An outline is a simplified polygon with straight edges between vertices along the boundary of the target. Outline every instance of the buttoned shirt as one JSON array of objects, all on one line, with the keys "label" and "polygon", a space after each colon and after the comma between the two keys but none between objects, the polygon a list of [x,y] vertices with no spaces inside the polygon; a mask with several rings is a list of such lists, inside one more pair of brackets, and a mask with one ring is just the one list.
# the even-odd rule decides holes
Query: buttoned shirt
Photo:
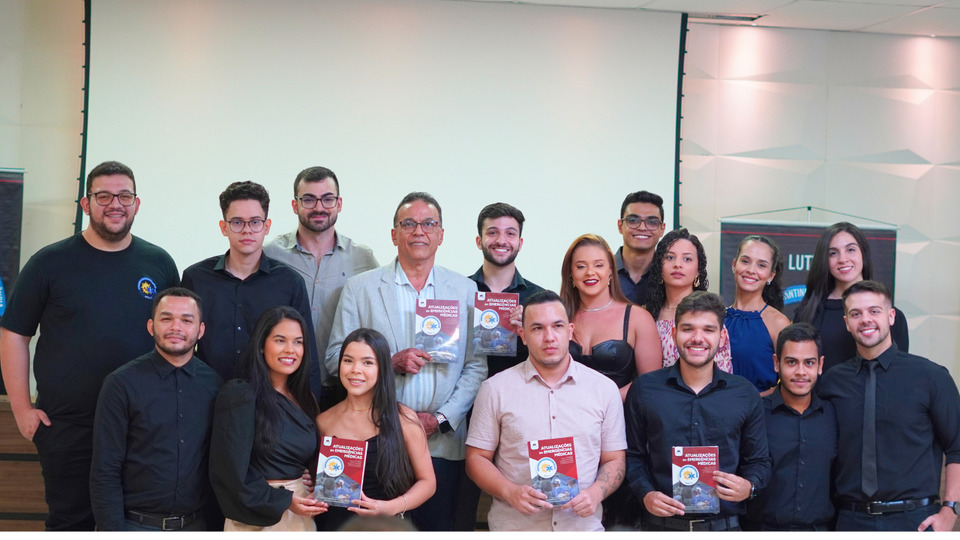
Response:
[{"label": "buttoned shirt", "polygon": [[831,466],[836,456],[838,432],[835,413],[832,405],[813,394],[810,404],[801,414],[783,402],[780,385],[771,394],[763,398],[768,444],[772,460],[772,477],[766,488],[758,491],[758,498],[748,501],[748,516],[751,521],[773,528],[808,527],[828,524],[834,516],[834,509],[830,499]]},{"label": "buttoned shirt", "polygon": [[[825,372],[818,387],[820,397],[834,405],[841,434],[835,474],[837,496],[846,502],[889,501],[933,497],[939,495],[941,473],[944,456],[947,463],[960,463],[960,398],[956,384],[947,369],[924,358],[900,351],[893,344],[874,360],[864,359],[859,355]],[[871,360],[879,363],[876,373],[876,439],[878,491],[868,499],[861,490],[861,473],[864,393],[869,370],[866,365]]]},{"label": "buttoned shirt", "polygon": [[[658,491],[672,497],[672,446],[717,446],[719,453],[719,470],[737,475],[751,482],[759,489],[766,486],[772,470],[760,397],[751,383],[742,377],[723,372],[713,365],[713,381],[697,394],[682,380],[679,363],[670,367],[647,373],[637,378],[629,390],[624,403],[628,446],[627,457],[627,481],[640,502],[649,491]],[[744,513],[745,504],[721,500],[719,515],[710,517],[725,517]],[[699,514],[687,514],[676,518],[701,519]]]},{"label": "buttoned shirt", "polygon": [[212,498],[208,475],[208,450],[216,396],[223,382],[214,370],[195,357],[178,369],[154,350],[128,363],[106,377],[99,397],[94,426],[93,455],[90,478],[92,507],[99,530],[124,530],[125,510],[167,515],[184,514],[200,511]]},{"label": "buttoned shirt", "polygon": [[[484,382],[477,395],[466,444],[480,449],[494,452],[494,463],[507,480],[522,485],[531,485],[528,441],[568,437],[573,437],[579,485],[581,492],[595,482],[600,463],[600,453],[625,450],[623,410],[618,388],[610,379],[571,359],[566,374],[552,387],[542,379],[529,360],[506,370]],[[525,516],[503,501],[494,498],[488,518],[491,530],[566,530],[603,531],[600,520],[602,512],[600,504],[592,517],[579,517],[572,509],[561,510],[560,506]]]},{"label": "buttoned shirt", "polygon": [[647,300],[649,294],[650,272],[650,267],[643,273],[639,282],[634,283],[629,272],[624,266],[622,258],[622,253],[623,247],[621,246],[615,254],[615,262],[617,269],[617,273],[622,291],[628,300],[638,305],[643,306]]},{"label": "buttoned shirt", "polygon": [[[415,347],[416,319],[416,311],[418,300],[436,300],[434,271],[432,267],[424,286],[419,292],[413,287],[400,264],[396,260],[394,277],[398,301],[398,310],[402,314],[403,330],[400,334],[408,340],[402,349]],[[397,400],[416,411],[425,411],[429,409],[437,383],[437,370],[443,368],[441,363],[427,362],[419,371],[416,376],[411,377],[401,376],[396,378],[396,388]],[[467,339],[464,335],[459,339]],[[460,313],[461,317],[467,316]]]},{"label": "buttoned shirt", "polygon": [[[183,272],[182,285],[201,296],[203,303],[202,317],[206,328],[204,335],[197,344],[197,356],[219,373],[224,380],[235,378],[240,357],[246,347],[255,326],[263,312],[270,308],[281,305],[289,306],[297,310],[305,320],[310,334],[308,343],[315,343],[311,313],[304,282],[292,268],[265,255],[261,256],[257,270],[242,280],[227,272],[225,264],[227,254],[208,258],[189,267]],[[314,347],[310,347],[310,370],[318,369],[317,352]],[[320,391],[319,387],[312,384],[311,388],[317,396]]]},{"label": "buttoned shirt", "polygon": [[[518,335],[517,340],[517,353],[513,356],[503,356],[487,355],[488,378],[525,360],[528,355],[528,349]],[[519,297],[519,304],[523,305],[527,298],[538,292],[544,290],[542,287],[524,279],[516,269],[513,278],[509,286],[501,292],[508,293],[516,293]],[[476,283],[479,292],[490,292],[491,290],[484,280],[482,266],[477,272],[468,277]]]},{"label": "buttoned shirt", "polygon": [[[336,232],[334,248],[318,257],[298,244],[297,230],[277,237],[263,248],[266,255],[288,265],[299,273],[305,284],[310,305],[316,339],[316,349],[322,355],[327,348],[331,329],[342,289],[346,279],[362,272],[379,267],[379,265],[371,249],[363,244],[354,242],[344,235]],[[318,375],[324,384],[333,384],[323,362],[321,362]]]}]

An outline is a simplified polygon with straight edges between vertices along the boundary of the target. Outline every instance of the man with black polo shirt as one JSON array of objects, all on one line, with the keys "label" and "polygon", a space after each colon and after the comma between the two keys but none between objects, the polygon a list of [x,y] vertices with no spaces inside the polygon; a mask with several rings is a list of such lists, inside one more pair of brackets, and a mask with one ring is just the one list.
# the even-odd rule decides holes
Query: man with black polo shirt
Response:
[{"label": "man with black polo shirt", "polygon": [[[685,530],[689,531],[740,530],[739,517],[744,511],[744,502],[767,484],[771,469],[760,398],[752,384],[742,377],[725,373],[715,367],[713,360],[718,350],[726,307],[719,295],[699,290],[685,297],[677,307],[673,334],[681,359],[673,366],[641,375],[630,388],[624,404],[628,447],[627,454],[627,482],[644,507],[641,527],[645,530]],[[721,505],[717,514],[684,514],[684,503],[673,499],[672,466],[673,448],[677,446],[717,446],[719,453],[718,469],[713,475]]]},{"label": "man with black polo shirt", "polygon": [[[526,299],[543,288],[523,278],[516,268],[515,260],[523,244],[522,232],[525,219],[522,212],[511,205],[501,202],[486,205],[480,212],[477,223],[478,231],[476,242],[484,257],[483,265],[469,278],[477,283],[478,291],[514,293],[519,294],[519,305],[523,305]],[[517,339],[517,354],[513,356],[487,356],[488,378],[508,368],[523,362],[529,354],[523,340]]]},{"label": "man with black polo shirt", "polygon": [[153,314],[145,325],[155,341],[155,349],[125,365],[106,377],[98,402],[94,428],[92,467],[90,473],[91,497],[98,530],[129,531],[152,530],[221,530],[222,523],[207,522],[216,513],[208,473],[208,454],[215,400],[222,383],[218,374],[194,355],[194,346],[203,334],[201,298],[191,291],[178,287],[161,291],[153,302]]},{"label": "man with black polo shirt", "polygon": [[[287,305],[297,310],[307,322],[310,334],[308,343],[316,344],[308,298],[303,279],[291,267],[265,255],[262,248],[264,240],[270,229],[270,221],[267,217],[269,206],[269,196],[266,189],[256,182],[233,182],[218,196],[223,217],[219,223],[221,232],[229,241],[229,250],[223,255],[210,257],[187,268],[183,274],[182,285],[199,294],[205,306],[203,315],[206,328],[205,336],[198,343],[197,356],[220,374],[224,381],[234,378],[240,356],[259,317],[266,309],[280,305]],[[310,346],[311,368],[317,365],[318,351]],[[320,388],[312,386],[313,393],[320,394]]]},{"label": "man with black polo shirt", "polygon": [[[835,478],[839,511],[836,530],[862,530],[895,531],[920,530],[951,531],[956,521],[960,489],[960,396],[956,385],[947,369],[924,358],[899,351],[889,334],[896,315],[889,290],[881,283],[865,279],[851,286],[843,293],[845,322],[857,345],[857,356],[829,370],[824,376],[819,389],[820,397],[832,403],[835,408],[841,433]],[[946,461],[946,480],[943,505],[939,500],[941,470]]]},{"label": "man with black polo shirt", "polygon": [[665,230],[663,200],[660,196],[644,190],[628,194],[621,205],[620,218],[616,223],[623,238],[623,246],[615,253],[615,262],[622,291],[631,302],[641,306],[646,302],[648,293],[650,265],[657,245]]},{"label": "man with black polo shirt", "polygon": [[[97,399],[103,379],[113,370],[150,349],[153,343],[142,322],[150,316],[151,302],[158,291],[180,283],[174,260],[163,249],[129,233],[140,204],[132,170],[119,162],[109,161],[96,166],[87,177],[87,193],[79,203],[89,218],[89,226],[78,234],[39,250],[25,265],[14,286],[0,331],[0,362],[12,410],[21,435],[36,444],[44,479],[47,508],[46,530],[93,530],[95,523],[89,496],[92,427]],[[30,341],[39,329],[33,365],[38,393],[36,407],[31,403],[29,385]]]},{"label": "man with black polo shirt", "polygon": [[801,531],[827,531],[835,514],[830,498],[830,483],[831,467],[837,452],[838,433],[835,413],[831,403],[820,400],[813,390],[823,366],[822,346],[817,329],[806,322],[787,326],[778,336],[774,365],[781,381],[771,394],[763,398],[768,444],[772,460],[773,473],[767,487],[758,491],[758,496],[748,502],[748,511],[743,526],[744,530]]}]

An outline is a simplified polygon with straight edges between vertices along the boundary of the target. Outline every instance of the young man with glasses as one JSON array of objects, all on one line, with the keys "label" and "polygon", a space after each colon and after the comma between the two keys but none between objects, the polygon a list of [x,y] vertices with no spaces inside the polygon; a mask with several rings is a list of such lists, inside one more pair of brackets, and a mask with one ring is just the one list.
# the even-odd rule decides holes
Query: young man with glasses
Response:
[{"label": "young man with glasses", "polygon": [[[94,519],[90,502],[89,481],[92,447],[94,412],[102,381],[111,372],[150,349],[153,341],[142,322],[151,316],[151,302],[158,291],[180,284],[174,260],[162,249],[129,233],[140,204],[131,168],[111,160],[95,167],[87,176],[87,194],[79,203],[89,218],[89,226],[80,233],[46,247],[30,258],[16,280],[3,318],[0,336],[0,362],[12,410],[21,434],[36,445],[44,477],[46,501],[50,510],[46,522],[47,530],[94,530]],[[31,403],[29,386],[30,340],[40,330],[33,362],[38,394],[36,406]]]},{"label": "young man with glasses", "polygon": [[[206,329],[204,337],[198,343],[197,356],[215,370],[226,381],[236,377],[236,367],[259,317],[266,309],[280,305],[292,306],[304,317],[310,330],[310,343],[315,343],[310,307],[303,281],[292,268],[265,255],[263,251],[263,242],[270,229],[270,221],[267,216],[269,207],[269,196],[266,189],[256,182],[233,182],[219,196],[223,219],[219,223],[221,232],[229,241],[229,250],[223,255],[210,257],[191,266],[183,272],[182,286],[199,294],[204,304],[203,319]],[[310,367],[317,365],[318,352],[310,347]],[[314,394],[319,395],[320,387],[312,387]]]},{"label": "young man with glasses", "polygon": [[[316,166],[305,169],[298,174],[294,182],[294,197],[291,203],[293,211],[298,217],[299,223],[296,230],[279,236],[263,247],[267,255],[288,265],[297,271],[303,279],[311,306],[318,354],[322,355],[327,347],[333,321],[343,285],[348,278],[379,266],[370,247],[355,242],[335,230],[335,225],[343,203],[340,193],[339,181],[332,170]],[[311,365],[311,385],[315,388],[323,386],[323,399],[319,404],[324,411],[345,397],[342,385],[338,384],[336,375],[328,373],[324,363],[320,361],[319,366]]]},{"label": "young man with glasses", "polygon": [[[397,258],[384,266],[348,279],[343,288],[326,355],[328,373],[337,373],[340,348],[346,334],[360,327],[373,328],[385,335],[390,343],[398,401],[416,411],[427,436],[437,480],[437,492],[427,502],[411,512],[414,524],[421,530],[452,530],[458,486],[464,474],[466,423],[465,418],[487,373],[486,358],[474,356],[469,349],[476,285],[473,281],[450,270],[434,264],[436,253],[443,240],[442,215],[439,203],[428,193],[414,192],[405,196],[398,206],[393,219],[392,240],[398,251]],[[455,358],[449,363],[432,362],[428,353],[414,346],[417,300],[458,300],[459,308],[459,341]]]},{"label": "young man with glasses", "polygon": [[647,299],[649,281],[648,276],[655,249],[665,230],[663,200],[659,195],[645,191],[640,191],[628,194],[621,206],[620,218],[617,222],[618,228],[623,237],[623,245],[614,255],[622,291],[631,302],[642,306]]}]

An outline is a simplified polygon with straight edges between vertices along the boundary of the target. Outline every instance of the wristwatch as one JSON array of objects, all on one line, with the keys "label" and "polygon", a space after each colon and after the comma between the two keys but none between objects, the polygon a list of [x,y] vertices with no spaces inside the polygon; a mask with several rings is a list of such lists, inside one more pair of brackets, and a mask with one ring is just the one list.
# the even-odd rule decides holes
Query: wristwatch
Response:
[{"label": "wristwatch", "polygon": [[757,489],[756,485],[752,482],[750,482],[751,486],[750,492],[749,499],[753,499],[757,497]]},{"label": "wristwatch", "polygon": [[960,515],[960,511],[958,511],[957,504],[959,504],[955,501],[944,501],[942,504],[943,507],[948,507],[952,509],[955,515]]},{"label": "wristwatch", "polygon": [[447,433],[452,431],[452,427],[447,419],[444,414],[440,412],[437,412],[433,414],[437,420],[438,424],[438,428],[441,433]]}]

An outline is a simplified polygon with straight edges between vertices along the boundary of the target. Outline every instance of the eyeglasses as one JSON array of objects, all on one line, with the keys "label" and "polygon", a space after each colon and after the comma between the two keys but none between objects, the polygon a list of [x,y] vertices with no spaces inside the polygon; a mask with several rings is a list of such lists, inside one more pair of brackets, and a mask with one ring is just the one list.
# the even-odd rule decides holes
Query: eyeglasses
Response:
[{"label": "eyeglasses", "polygon": [[242,233],[245,227],[249,226],[250,231],[256,233],[263,230],[266,220],[261,218],[255,218],[247,221],[237,218],[226,221],[230,229],[235,233]]},{"label": "eyeglasses", "polygon": [[103,192],[91,193],[87,193],[87,197],[95,200],[98,205],[103,206],[107,206],[112,203],[113,199],[117,198],[122,206],[132,206],[136,200],[137,194],[129,191],[123,191],[118,194],[102,191]]},{"label": "eyeglasses", "polygon": [[324,208],[331,209],[335,207],[340,199],[339,197],[330,195],[319,198],[307,195],[309,196],[295,197],[304,208],[311,209],[316,207],[318,199]]},{"label": "eyeglasses", "polygon": [[418,225],[422,230],[424,234],[431,234],[440,228],[440,222],[432,219],[428,219],[422,222],[418,222],[412,219],[407,219],[398,223],[397,226],[400,230],[406,234],[414,233]]},{"label": "eyeglasses", "polygon": [[622,219],[630,229],[639,229],[644,222],[649,229],[655,229],[661,226],[662,222],[660,218],[653,216],[645,218],[631,214]]}]

